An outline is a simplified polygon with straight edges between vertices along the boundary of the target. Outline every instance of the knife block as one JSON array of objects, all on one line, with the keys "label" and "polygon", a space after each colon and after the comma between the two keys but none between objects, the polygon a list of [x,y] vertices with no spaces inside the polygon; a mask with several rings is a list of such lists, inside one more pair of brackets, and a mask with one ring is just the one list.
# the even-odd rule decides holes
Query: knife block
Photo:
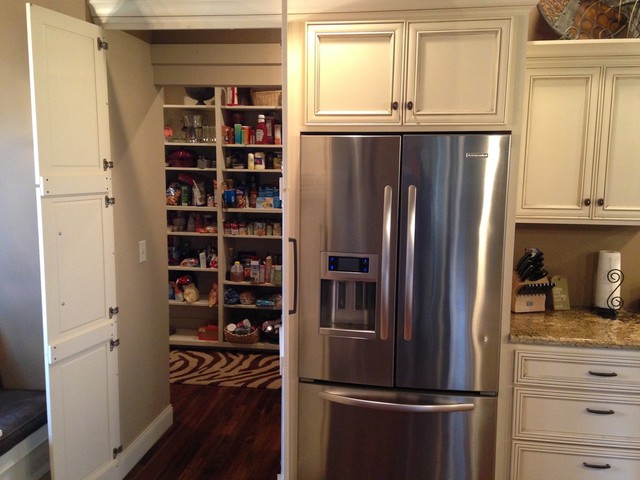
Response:
[{"label": "knife block", "polygon": [[515,270],[512,275],[512,286],[511,307],[511,311],[515,313],[534,312],[544,312],[545,310],[546,295],[544,291],[536,294],[518,294],[517,292],[523,287],[527,285],[542,284],[548,284],[549,282],[547,278],[542,279],[537,281],[521,280]]}]

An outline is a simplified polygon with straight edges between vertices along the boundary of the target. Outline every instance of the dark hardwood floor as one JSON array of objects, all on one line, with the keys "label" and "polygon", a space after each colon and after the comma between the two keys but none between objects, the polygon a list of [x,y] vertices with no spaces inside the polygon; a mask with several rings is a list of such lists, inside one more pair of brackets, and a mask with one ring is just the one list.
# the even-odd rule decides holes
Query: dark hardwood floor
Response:
[{"label": "dark hardwood floor", "polygon": [[124,480],[195,480],[214,479],[229,480],[275,480],[280,470],[280,448],[281,390],[182,385],[171,384],[171,401],[174,411],[174,424],[130,472]]}]

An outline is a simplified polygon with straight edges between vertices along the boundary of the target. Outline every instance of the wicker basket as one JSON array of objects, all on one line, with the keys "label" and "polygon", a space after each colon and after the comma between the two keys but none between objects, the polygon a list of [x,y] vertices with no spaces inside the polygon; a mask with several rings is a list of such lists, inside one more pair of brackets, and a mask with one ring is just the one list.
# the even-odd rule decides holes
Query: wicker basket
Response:
[{"label": "wicker basket", "polygon": [[633,38],[640,36],[640,15],[637,10],[635,0],[540,0],[538,8],[543,17],[551,27],[565,39],[596,39],[626,37]]},{"label": "wicker basket", "polygon": [[259,329],[254,329],[251,334],[243,335],[238,335],[225,329],[224,332],[224,337],[226,341],[233,343],[251,344],[257,342],[259,338]]},{"label": "wicker basket", "polygon": [[270,106],[272,107],[281,105],[281,96],[282,92],[280,90],[276,91],[270,91],[252,90],[251,94],[253,105],[258,106]]}]

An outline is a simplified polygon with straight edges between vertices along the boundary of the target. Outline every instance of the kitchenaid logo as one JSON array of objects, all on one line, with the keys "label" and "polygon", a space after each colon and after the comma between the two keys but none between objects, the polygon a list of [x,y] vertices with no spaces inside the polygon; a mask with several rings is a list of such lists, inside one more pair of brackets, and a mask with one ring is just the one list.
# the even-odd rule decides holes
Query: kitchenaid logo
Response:
[{"label": "kitchenaid logo", "polygon": [[488,153],[466,153],[465,156],[467,158],[488,158]]}]

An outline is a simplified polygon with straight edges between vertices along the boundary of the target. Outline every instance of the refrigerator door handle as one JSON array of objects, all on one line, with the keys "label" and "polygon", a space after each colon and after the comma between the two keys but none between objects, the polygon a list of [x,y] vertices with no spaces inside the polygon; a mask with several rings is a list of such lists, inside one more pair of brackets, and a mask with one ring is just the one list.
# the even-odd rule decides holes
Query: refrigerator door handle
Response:
[{"label": "refrigerator door handle", "polygon": [[381,298],[380,321],[380,340],[387,340],[389,328],[390,304],[390,294],[391,290],[390,277],[391,260],[390,249],[392,230],[393,190],[391,186],[386,185],[384,189],[383,206],[383,220],[382,239],[381,262]]},{"label": "refrigerator door handle", "polygon": [[412,341],[413,296],[414,264],[415,242],[416,201],[417,193],[417,189],[415,185],[408,186],[408,195],[407,206],[408,210],[407,223],[406,257],[405,268],[404,305],[404,333],[403,337],[405,341]]},{"label": "refrigerator door handle", "polygon": [[325,400],[350,406],[367,408],[379,410],[409,413],[445,413],[467,411],[473,410],[476,406],[472,403],[467,403],[436,405],[408,404],[403,404],[363,399],[345,396],[324,391],[319,393],[319,396]]}]

